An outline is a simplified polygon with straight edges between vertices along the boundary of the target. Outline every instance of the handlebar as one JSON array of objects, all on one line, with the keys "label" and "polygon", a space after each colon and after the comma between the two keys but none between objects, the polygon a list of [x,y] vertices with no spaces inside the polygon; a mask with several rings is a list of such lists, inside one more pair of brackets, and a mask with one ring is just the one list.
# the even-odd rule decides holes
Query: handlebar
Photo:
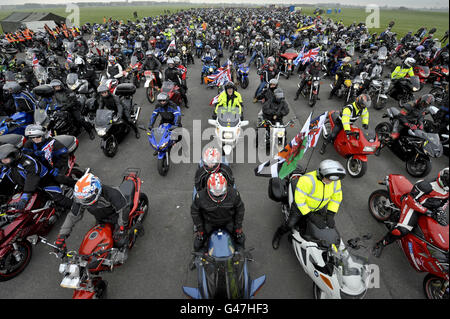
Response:
[{"label": "handlebar", "polygon": [[[285,124],[281,124],[279,127],[281,127],[285,128],[293,124],[297,119],[298,118],[294,117]],[[269,120],[263,120],[263,122],[262,122],[260,127],[264,124],[269,124],[269,126],[274,127],[276,126]]]}]

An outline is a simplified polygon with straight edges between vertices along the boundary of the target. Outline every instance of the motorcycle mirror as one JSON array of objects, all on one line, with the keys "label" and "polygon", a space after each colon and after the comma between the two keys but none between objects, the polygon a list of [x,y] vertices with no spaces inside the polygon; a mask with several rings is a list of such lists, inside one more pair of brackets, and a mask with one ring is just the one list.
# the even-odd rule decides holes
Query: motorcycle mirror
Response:
[{"label": "motorcycle mirror", "polygon": [[215,125],[216,123],[216,121],[212,119],[208,119],[208,123],[211,125]]},{"label": "motorcycle mirror", "polygon": [[249,124],[249,121],[245,121],[247,120],[241,122],[241,127],[246,126]]}]

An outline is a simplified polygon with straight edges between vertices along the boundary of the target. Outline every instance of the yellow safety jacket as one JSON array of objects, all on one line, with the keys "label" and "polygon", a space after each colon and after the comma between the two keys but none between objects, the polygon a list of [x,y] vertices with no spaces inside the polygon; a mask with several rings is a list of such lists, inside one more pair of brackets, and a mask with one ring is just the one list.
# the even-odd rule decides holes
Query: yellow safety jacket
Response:
[{"label": "yellow safety jacket", "polygon": [[327,210],[337,213],[343,198],[340,180],[331,182],[330,184],[326,184],[317,178],[317,171],[312,171],[299,178],[296,188],[294,197],[295,203],[302,214],[302,215],[306,215],[311,212],[320,211],[324,206],[328,205]]},{"label": "yellow safety jacket", "polygon": [[341,120],[343,127],[345,131],[350,131],[350,125],[354,123],[360,116],[362,120],[362,124],[369,124],[369,113],[367,109],[368,108],[365,108],[361,110],[359,109],[355,102],[351,103],[353,104],[346,105],[342,111],[341,116]]},{"label": "yellow safety jacket", "polygon": [[403,78],[407,75],[411,76],[410,77],[414,76],[414,72],[412,67],[410,68],[402,68],[401,66],[397,66],[394,70],[391,75],[391,79],[399,79]]},{"label": "yellow safety jacket", "polygon": [[242,105],[243,101],[241,96],[240,93],[239,93],[235,91],[232,98],[228,98],[227,95],[226,91],[223,91],[219,96],[215,111],[216,115],[218,113],[219,107],[221,107],[221,111],[222,113],[227,112],[234,112],[237,106],[239,109],[239,114],[243,113],[242,112]]}]

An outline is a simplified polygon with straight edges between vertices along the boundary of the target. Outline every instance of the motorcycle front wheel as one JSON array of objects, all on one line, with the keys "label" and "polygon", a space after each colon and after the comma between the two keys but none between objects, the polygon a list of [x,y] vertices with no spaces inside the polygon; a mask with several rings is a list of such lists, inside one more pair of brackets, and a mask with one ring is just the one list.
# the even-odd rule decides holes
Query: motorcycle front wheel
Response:
[{"label": "motorcycle front wheel", "polygon": [[244,78],[243,79],[241,85],[242,88],[245,89],[248,87],[249,83],[248,77]]},{"label": "motorcycle front wheel", "polygon": [[347,170],[352,178],[359,178],[363,176],[366,173],[367,169],[367,162],[361,161],[363,160],[355,159],[352,155],[347,161]]},{"label": "motorcycle front wheel", "polygon": [[371,214],[377,221],[382,222],[387,221],[390,217],[392,213],[392,209],[389,207],[394,204],[390,201],[389,191],[381,189],[375,191],[370,194],[368,201],[368,207]]},{"label": "motorcycle front wheel", "polygon": [[422,156],[423,157],[419,157],[416,159],[411,159],[407,161],[406,162],[406,169],[409,174],[414,177],[423,177],[427,175],[428,175],[432,168],[431,160]]},{"label": "motorcycle front wheel", "polygon": [[27,241],[18,241],[15,243],[17,246],[17,250],[11,250],[4,256],[0,262],[0,282],[7,281],[14,278],[20,274],[26,268],[29,263],[31,259],[32,253],[32,248],[31,244]]},{"label": "motorcycle front wheel", "polygon": [[169,161],[169,156],[167,153],[162,159],[158,159],[157,164],[158,173],[162,176],[166,176],[169,170],[169,166],[168,159]]},{"label": "motorcycle front wheel", "polygon": [[118,148],[118,144],[116,140],[112,135],[106,142],[104,148],[103,146],[102,150],[107,157],[113,157],[116,155]]},{"label": "motorcycle front wheel", "polygon": [[447,281],[447,286],[443,294],[442,295],[442,290],[444,283],[445,285],[445,280],[432,274],[427,274],[424,279],[423,282],[423,286],[424,292],[428,300],[429,299],[449,299],[449,288],[448,283]]},{"label": "motorcycle front wheel", "polygon": [[150,103],[154,103],[156,97],[155,94],[155,88],[151,85],[148,87],[147,87],[146,91],[146,95],[149,102]]}]

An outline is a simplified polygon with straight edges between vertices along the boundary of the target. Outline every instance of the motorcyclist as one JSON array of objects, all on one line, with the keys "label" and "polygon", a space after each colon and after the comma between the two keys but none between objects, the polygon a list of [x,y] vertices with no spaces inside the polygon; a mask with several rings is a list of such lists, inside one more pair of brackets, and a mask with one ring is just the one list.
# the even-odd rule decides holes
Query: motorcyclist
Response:
[{"label": "motorcyclist", "polygon": [[258,73],[261,77],[261,82],[256,91],[255,92],[253,101],[255,104],[258,100],[257,97],[261,92],[269,81],[272,79],[277,78],[279,71],[277,67],[273,58],[272,59],[268,58],[268,63],[261,68],[258,72]]},{"label": "motorcyclist", "polygon": [[72,120],[73,118],[78,126],[82,126],[88,133],[91,140],[95,139],[94,129],[92,125],[86,121],[84,119],[81,114],[80,105],[73,91],[66,89],[61,81],[57,79],[53,79],[50,83],[54,90],[54,97],[56,101],[58,106],[63,110],[67,111],[71,114]]},{"label": "motorcyclist", "polygon": [[23,147],[23,152],[28,155],[30,155],[35,158],[46,167],[57,183],[66,185],[72,188],[74,187],[76,181],[71,177],[66,175],[69,167],[68,166],[69,155],[68,150],[62,143],[50,136],[45,128],[37,124],[31,124],[26,127],[25,132],[27,139]]},{"label": "motorcyclist", "polygon": [[23,210],[27,206],[32,195],[40,188],[50,195],[50,196],[58,206],[66,209],[70,208],[72,204],[72,200],[64,196],[61,189],[53,176],[45,166],[31,156],[25,154],[15,146],[10,144],[4,144],[0,146],[0,161],[2,166],[0,174],[0,180],[7,176],[13,184],[18,185],[22,194],[16,206],[17,210]]},{"label": "motorcyclist", "polygon": [[110,223],[115,226],[113,236],[115,246],[119,248],[124,246],[128,241],[128,234],[127,230],[129,208],[126,200],[124,196],[117,187],[112,187],[101,183],[100,179],[92,174],[87,172],[76,183],[74,189],[74,202],[64,222],[59,231],[55,244],[59,249],[66,250],[66,240],[70,235],[75,224],[81,220],[86,210],[94,216],[96,220],[96,224],[106,223]]},{"label": "motorcyclist", "polygon": [[224,91],[220,94],[218,98],[218,102],[216,105],[213,116],[214,120],[217,116],[218,112],[236,112],[237,107],[241,116],[241,121],[243,118],[243,102],[241,94],[237,92],[236,87],[233,82],[227,82],[224,86]]},{"label": "motorcyclist", "polygon": [[182,77],[182,75],[180,69],[176,68],[175,64],[173,59],[169,58],[167,62],[168,67],[165,71],[165,81],[169,81],[169,80],[173,82],[179,87],[180,93],[185,104],[185,108],[189,108],[188,104],[188,100],[186,94],[186,89],[183,82]]},{"label": "motorcyclist", "polygon": [[264,44],[260,36],[258,36],[255,38],[255,42],[254,42],[252,55],[249,61],[249,66],[250,66],[252,62],[256,57],[258,54],[261,59],[262,64],[264,64],[264,56],[262,52],[262,51]]},{"label": "motorcyclist", "polygon": [[105,108],[114,111],[113,117],[119,119],[123,119],[126,124],[130,126],[134,130],[136,138],[138,139],[140,138],[140,134],[136,125],[130,118],[130,111],[126,105],[124,105],[118,96],[111,94],[107,86],[102,84],[98,87],[97,91],[100,95],[99,105],[99,109]]},{"label": "motorcyclist", "polygon": [[[315,61],[313,63],[309,64],[305,70],[305,73],[303,74],[301,82],[295,96],[294,100],[298,100],[299,96],[302,92],[309,78],[315,77],[319,76],[319,75],[323,68],[322,63],[322,59],[321,57],[317,57]],[[317,96],[319,93],[318,91]]]},{"label": "motorcyclist", "polygon": [[261,92],[256,98],[258,99],[256,100],[261,100],[263,103],[272,99],[274,94],[274,92],[278,87],[278,81],[275,77],[268,82],[268,84]]},{"label": "motorcyclist", "polygon": [[113,78],[117,79],[121,84],[123,77],[123,67],[117,62],[115,57],[113,56],[109,56],[108,59],[108,63],[107,67],[106,74],[108,78]]},{"label": "motorcyclist", "polygon": [[364,129],[368,129],[369,121],[369,115],[368,108],[371,104],[371,99],[369,95],[365,94],[361,94],[356,98],[354,102],[345,106],[341,112],[340,117],[336,118],[334,122],[335,126],[328,136],[324,141],[320,151],[321,154],[324,154],[326,147],[329,143],[333,143],[339,132],[344,129],[348,139],[351,132],[351,125],[361,116],[362,124]]},{"label": "motorcyclist", "polygon": [[194,250],[199,251],[203,248],[205,241],[213,230],[219,228],[224,228],[232,235],[238,250],[245,248],[245,236],[242,230],[242,226],[245,210],[244,204],[238,191],[228,185],[227,180],[222,173],[212,173],[209,177],[207,183],[207,187],[198,192],[195,197],[191,207],[191,214],[196,230],[194,244]]},{"label": "motorcyclist", "polygon": [[391,80],[396,80],[404,78],[405,76],[409,76],[410,77],[414,76],[413,66],[415,65],[416,61],[414,58],[408,57],[403,62],[401,66],[397,66],[391,74]]},{"label": "motorcyclist", "polygon": [[428,108],[434,104],[435,100],[434,96],[430,94],[425,94],[415,101],[408,102],[403,104],[399,115],[396,116],[393,123],[393,128],[390,137],[394,140],[400,137],[400,135],[406,135],[404,129],[413,131],[417,129],[423,129],[424,118],[427,114]]},{"label": "motorcyclist", "polygon": [[[180,127],[182,126],[181,121],[181,113],[180,108],[176,104],[169,100],[168,94],[162,92],[158,94],[156,99],[157,103],[150,119],[148,127],[149,130],[152,130],[156,121],[158,116],[161,115],[161,120],[159,125],[166,123],[176,126]],[[178,142],[182,139],[180,134]]]},{"label": "motorcyclist", "polygon": [[149,70],[153,71],[156,79],[156,83],[159,88],[160,88],[162,83],[160,78],[161,64],[159,60],[155,57],[154,52],[153,50],[149,50],[147,51],[146,52],[146,57],[143,63],[143,69],[145,70]]},{"label": "motorcyclist", "polygon": [[25,90],[16,82],[12,81],[13,82],[8,82],[4,85],[3,90],[6,90],[12,96],[15,107],[15,112],[31,112],[35,109],[38,104],[38,102],[33,94]]},{"label": "motorcyclist", "polygon": [[309,218],[316,226],[322,229],[327,227],[332,228],[335,226],[334,217],[338,211],[343,198],[341,186],[341,180],[345,177],[346,171],[339,162],[328,159],[321,162],[318,169],[302,175],[298,180],[294,196],[295,203],[291,206],[291,210],[288,219],[278,228],[273,237],[272,243],[273,249],[278,249],[282,236],[294,227],[301,221],[301,228],[304,229],[305,217]]},{"label": "motorcyclist", "polygon": [[442,219],[446,223],[443,211],[444,207],[448,201],[449,195],[449,168],[447,167],[440,171],[435,180],[420,180],[415,183],[411,191],[403,196],[401,202],[401,216],[399,221],[395,227],[385,235],[383,239],[377,242],[372,249],[373,254],[377,257],[381,256],[383,248],[410,233],[417,224],[418,220],[421,215],[425,215],[434,218],[440,223]]},{"label": "motorcyclist", "polygon": [[274,93],[271,99],[266,100],[262,107],[263,117],[266,120],[270,120],[273,124],[275,121],[282,123],[283,117],[289,113],[289,106],[285,99],[284,92],[278,87],[274,92]]},{"label": "motorcyclist", "polygon": [[350,57],[345,57],[342,61],[342,65],[340,66],[336,72],[336,74],[338,77],[329,95],[329,99],[331,99],[337,90],[343,85],[346,78],[353,76],[354,70],[351,64],[350,65],[351,59]]}]

